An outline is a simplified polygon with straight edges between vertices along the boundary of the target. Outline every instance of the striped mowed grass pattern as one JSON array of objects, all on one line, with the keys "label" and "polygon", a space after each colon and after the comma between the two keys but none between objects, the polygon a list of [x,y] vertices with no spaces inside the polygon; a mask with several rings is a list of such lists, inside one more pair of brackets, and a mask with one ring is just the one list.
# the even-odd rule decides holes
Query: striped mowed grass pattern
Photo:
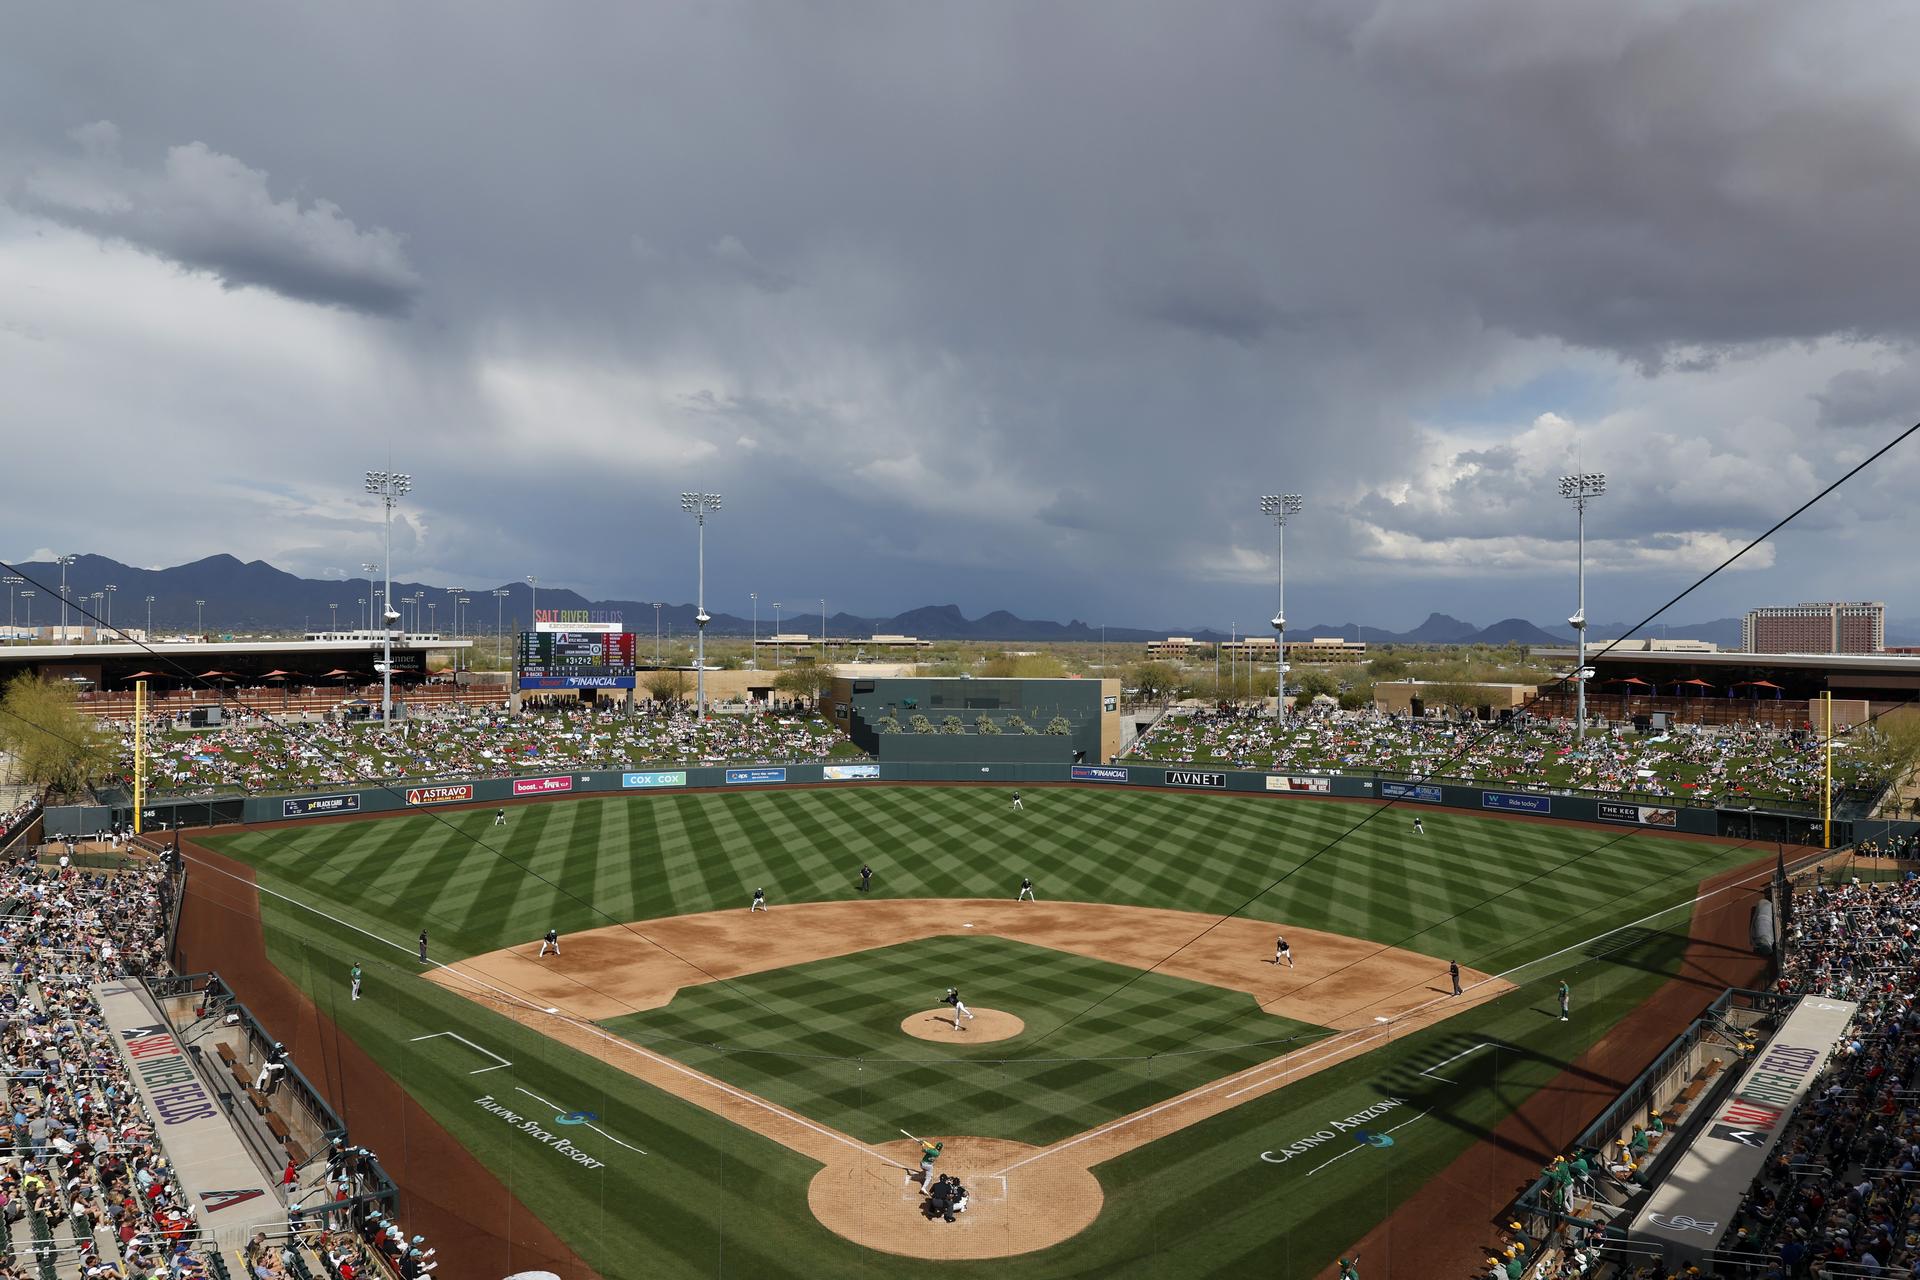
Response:
[{"label": "striped mowed grass pattern", "polygon": [[[1158,973],[1139,977],[1134,969],[990,936],[947,936],[750,975],[727,982],[683,988],[667,1007],[609,1020],[603,1026],[868,1142],[890,1141],[902,1126],[913,1132],[959,1132],[1044,1145],[1308,1043],[1324,1031],[1259,1011],[1253,997]],[[969,1046],[966,1031],[944,1031],[941,1043],[918,1042],[900,1032],[902,1018],[936,1006],[947,985],[958,985],[970,1005],[1006,1010],[1025,1020],[1027,1032],[1007,1041]],[[1226,1025],[1240,1033],[1231,1047],[1220,1047],[1214,1030]]]},{"label": "striped mowed grass pattern", "polygon": [[[851,896],[859,865],[874,866],[877,897],[1012,897],[1022,876],[1033,876],[1040,896],[1224,912],[1355,935],[1495,971],[1645,913],[1690,891],[1702,877],[1751,857],[1751,851],[1649,835],[1432,811],[1276,798],[1209,797],[1093,788],[1029,789],[1019,813],[1001,788],[851,786],[844,789],[618,796],[512,807],[506,827],[494,828],[491,809],[446,811],[216,838],[217,846],[266,870],[276,887],[403,945],[428,926],[437,958],[472,955],[536,937],[552,926],[562,932],[747,904],[752,888],[764,885],[773,904]],[[1409,830],[1414,812],[1427,821],[1424,837]]]}]

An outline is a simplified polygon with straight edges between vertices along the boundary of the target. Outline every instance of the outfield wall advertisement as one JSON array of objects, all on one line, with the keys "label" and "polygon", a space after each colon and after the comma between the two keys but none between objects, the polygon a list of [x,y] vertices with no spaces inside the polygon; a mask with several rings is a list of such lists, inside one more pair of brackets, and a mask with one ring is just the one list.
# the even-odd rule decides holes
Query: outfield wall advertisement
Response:
[{"label": "outfield wall advertisement", "polygon": [[1540,814],[1550,814],[1552,809],[1551,797],[1546,795],[1497,792],[1481,792],[1481,807],[1489,809]]},{"label": "outfield wall advertisement", "polygon": [[358,793],[350,793],[289,799],[282,801],[282,817],[288,819],[329,814],[358,812],[361,807],[361,799]]},{"label": "outfield wall advertisement", "polygon": [[772,768],[729,768],[725,770],[725,783],[730,784],[758,784],[783,783],[788,780],[786,767],[774,767]]},{"label": "outfield wall advertisement", "polygon": [[1222,772],[1183,770],[1165,770],[1164,775],[1164,785],[1182,787],[1220,789],[1225,789],[1227,785],[1227,775]]},{"label": "outfield wall advertisement", "polygon": [[1379,793],[1385,799],[1408,800],[1433,804],[1444,803],[1444,794],[1442,788],[1434,785],[1391,782],[1380,782]]},{"label": "outfield wall advertisement", "polygon": [[658,788],[685,787],[688,781],[686,771],[655,771],[653,772],[628,772],[622,774],[621,787],[626,788]]},{"label": "outfield wall advertisement", "polygon": [[1069,780],[1111,783],[1128,783],[1129,773],[1125,767],[1075,765],[1070,767]]},{"label": "outfield wall advertisement", "polygon": [[411,806],[420,806],[469,801],[474,797],[474,784],[458,784],[410,788],[405,792],[406,805]]},{"label": "outfield wall advertisement", "polygon": [[1649,806],[1603,800],[1597,802],[1597,817],[1602,821],[1670,828],[1677,826],[1677,811],[1672,808]]},{"label": "outfield wall advertisement", "polygon": [[848,764],[846,765],[828,765],[823,767],[822,774],[823,780],[830,781],[861,780],[875,780],[881,778],[881,767],[877,764]]},{"label": "outfield wall advertisement", "polygon": [[1322,794],[1331,793],[1331,779],[1324,777],[1300,777],[1268,774],[1265,778],[1265,789],[1269,791]]},{"label": "outfield wall advertisement", "polygon": [[574,779],[571,774],[545,777],[518,779],[512,781],[511,794],[515,796],[537,795],[567,792],[573,789]]}]

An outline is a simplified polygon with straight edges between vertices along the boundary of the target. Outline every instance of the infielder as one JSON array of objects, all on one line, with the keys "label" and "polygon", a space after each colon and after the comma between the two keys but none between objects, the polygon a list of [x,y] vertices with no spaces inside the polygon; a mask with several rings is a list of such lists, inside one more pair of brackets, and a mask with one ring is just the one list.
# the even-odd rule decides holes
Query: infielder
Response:
[{"label": "infielder", "polygon": [[749,911],[767,911],[765,900],[765,889],[757,886],[753,893]]},{"label": "infielder", "polygon": [[1452,988],[1451,995],[1456,996],[1462,995],[1462,987],[1460,979],[1460,970],[1457,960],[1449,962],[1449,974]]},{"label": "infielder", "polygon": [[870,892],[871,881],[873,877],[873,871],[869,865],[863,864],[859,870],[860,882],[859,890],[863,893]]},{"label": "infielder", "polygon": [[426,963],[428,959],[428,931],[424,926],[419,935],[418,944],[419,959],[422,964]]},{"label": "infielder", "polygon": [[956,988],[949,987],[942,1002],[948,1004],[954,1011],[953,1024],[955,1031],[965,1031],[961,1021],[962,1017],[970,1021],[975,1018],[974,1013],[965,1005]]},{"label": "infielder", "polygon": [[540,947],[539,956],[543,957],[550,951],[557,956],[561,954],[560,947],[558,940],[557,930],[550,927],[544,936]]},{"label": "infielder", "polygon": [[351,999],[356,1002],[361,998],[362,980],[362,969],[360,963],[356,962],[350,968]]},{"label": "infielder", "polygon": [[1031,900],[1037,902],[1030,877],[1022,877],[1020,887],[1016,900]]},{"label": "infielder", "polygon": [[1277,966],[1283,963],[1290,969],[1294,967],[1293,959],[1290,945],[1283,935],[1277,937],[1275,958],[1273,963]]}]

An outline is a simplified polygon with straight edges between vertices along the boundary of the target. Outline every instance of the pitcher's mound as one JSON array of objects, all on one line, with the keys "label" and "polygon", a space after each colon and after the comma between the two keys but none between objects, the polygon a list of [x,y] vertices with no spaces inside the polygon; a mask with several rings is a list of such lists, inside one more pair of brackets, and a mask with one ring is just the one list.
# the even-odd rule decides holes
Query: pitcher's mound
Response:
[{"label": "pitcher's mound", "polygon": [[955,1011],[944,1005],[936,1009],[912,1014],[901,1022],[901,1029],[910,1036],[930,1041],[963,1044],[983,1043],[1007,1039],[1022,1033],[1025,1028],[1023,1020],[1015,1015],[998,1010],[983,1008],[973,1009],[974,1019],[960,1018],[960,1030],[955,1030]]},{"label": "pitcher's mound", "polygon": [[957,1175],[970,1192],[970,1205],[952,1224],[925,1215],[917,1171],[918,1143],[893,1141],[866,1151],[835,1153],[809,1183],[808,1203],[816,1217],[832,1231],[862,1246],[894,1254],[940,1261],[1001,1258],[1051,1247],[1084,1230],[1098,1216],[1103,1198],[1098,1179],[1069,1156],[1057,1154],[1034,1160],[1040,1149],[1009,1140],[948,1136],[936,1171]]}]

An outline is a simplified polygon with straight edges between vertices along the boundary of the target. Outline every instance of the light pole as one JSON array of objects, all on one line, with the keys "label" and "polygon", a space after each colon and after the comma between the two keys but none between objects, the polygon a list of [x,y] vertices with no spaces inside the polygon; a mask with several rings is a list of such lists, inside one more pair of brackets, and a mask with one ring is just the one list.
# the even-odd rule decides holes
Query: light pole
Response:
[{"label": "light pole", "polygon": [[393,509],[398,500],[411,490],[411,475],[384,471],[366,471],[365,476],[365,492],[381,497],[385,516],[385,530],[383,578],[385,585],[385,605],[382,616],[383,659],[382,664],[382,724],[390,726],[392,709],[392,622],[400,617],[392,607],[391,586],[391,526]]},{"label": "light pole", "polygon": [[144,600],[147,607],[147,623],[146,638],[150,644],[153,638],[152,607],[156,598],[152,595],[147,595]]},{"label": "light pole", "polygon": [[328,606],[330,611],[330,625],[329,629],[330,633],[337,633],[337,603],[330,602]]},{"label": "light pole", "polygon": [[722,498],[720,494],[699,492],[682,492],[681,505],[684,510],[694,515],[698,530],[698,565],[696,626],[697,630],[696,655],[696,718],[704,720],[706,707],[704,692],[704,628],[712,620],[704,608],[704,527],[706,514],[720,510]]},{"label": "light pole", "polygon": [[20,597],[27,602],[26,607],[26,625],[28,630],[32,631],[32,601],[36,594],[34,590],[20,591]]},{"label": "light pole", "polygon": [[1285,677],[1288,670],[1284,640],[1285,623],[1284,610],[1284,532],[1288,517],[1302,511],[1302,497],[1297,494],[1267,494],[1260,498],[1260,509],[1272,516],[1276,526],[1277,550],[1277,597],[1276,614],[1269,620],[1276,633],[1277,690],[1276,695],[1276,726],[1284,719],[1284,697]]},{"label": "light pole", "polygon": [[777,640],[781,630],[780,616],[783,605],[777,601],[773,603],[773,608],[776,614],[776,670],[783,666],[782,650]]},{"label": "light pole", "polygon": [[537,578],[533,575],[527,575],[525,581],[529,584],[531,597],[530,610],[530,630],[539,631],[537,615]]},{"label": "light pole", "polygon": [[1577,666],[1574,674],[1577,700],[1576,741],[1584,742],[1586,723],[1586,619],[1584,605],[1584,515],[1588,501],[1604,494],[1606,485],[1605,473],[1581,473],[1559,477],[1559,495],[1573,501],[1576,507],[1578,538],[1577,571],[1578,590],[1576,611],[1568,621],[1577,633]]},{"label": "light pole", "polygon": [[663,602],[654,602],[653,606],[656,613],[656,644],[655,665],[656,669],[660,667],[662,658],[661,645],[661,611]]},{"label": "light pole", "polygon": [[106,608],[105,613],[105,622],[108,629],[112,630],[112,602],[114,595],[117,591],[117,584],[108,583],[103,588]]},{"label": "light pole", "polygon": [[104,592],[94,592],[88,597],[93,603],[92,617],[96,626],[96,639],[98,639],[98,629],[99,621],[102,615],[102,607],[106,597]]},{"label": "light pole", "polygon": [[510,594],[510,589],[506,588],[493,589],[492,594],[496,600],[496,662],[504,665],[503,619],[502,615],[504,599]]},{"label": "light pole", "polygon": [[15,575],[4,575],[4,581],[9,587],[9,644],[18,639],[16,635],[15,590],[26,582],[23,577]]},{"label": "light pole", "polygon": [[369,601],[367,597],[358,597],[356,601],[357,610],[355,619],[357,628],[367,623],[367,616],[366,611]]},{"label": "light pole", "polygon": [[67,642],[67,567],[77,560],[77,556],[70,554],[55,557],[61,569],[61,581],[59,589],[61,602],[60,625],[60,637],[63,644]]},{"label": "light pole", "polygon": [[202,599],[196,599],[196,634],[204,641],[203,612],[206,601]]},{"label": "light pole", "polygon": [[[464,624],[465,607],[473,602],[469,596],[462,594],[455,598],[456,639],[465,640]],[[471,669],[463,649],[455,649],[456,671]]]},{"label": "light pole", "polygon": [[750,591],[750,599],[752,606],[753,623],[752,642],[750,652],[750,666],[757,671],[757,593]]},{"label": "light pole", "polygon": [[828,641],[827,634],[827,623],[826,602],[825,598],[820,598],[822,621],[821,658],[822,663],[826,662]]}]

